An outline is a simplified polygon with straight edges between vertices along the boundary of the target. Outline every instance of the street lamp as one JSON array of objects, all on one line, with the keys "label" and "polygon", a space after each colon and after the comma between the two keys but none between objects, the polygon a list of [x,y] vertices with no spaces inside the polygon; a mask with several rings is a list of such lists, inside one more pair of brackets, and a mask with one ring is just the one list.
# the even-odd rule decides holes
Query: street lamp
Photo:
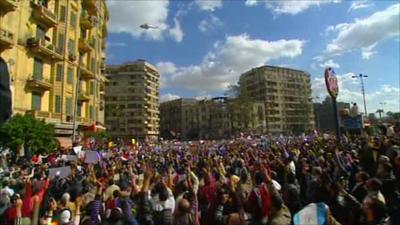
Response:
[{"label": "street lamp", "polygon": [[150,25],[146,23],[141,25],[140,24],[140,28],[147,30],[152,29],[157,29],[158,27],[159,26]]},{"label": "street lamp", "polygon": [[360,74],[358,75],[353,75],[352,78],[359,78],[361,82],[361,89],[363,97],[364,109],[365,116],[369,115],[367,114],[367,110],[365,96],[364,80],[364,78],[366,78],[369,76],[367,75]]}]

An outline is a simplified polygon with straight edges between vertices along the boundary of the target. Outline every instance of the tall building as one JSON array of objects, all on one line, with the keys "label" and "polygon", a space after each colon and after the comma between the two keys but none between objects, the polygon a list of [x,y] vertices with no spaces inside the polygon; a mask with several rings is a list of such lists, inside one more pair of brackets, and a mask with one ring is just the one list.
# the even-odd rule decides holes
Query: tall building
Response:
[{"label": "tall building", "polygon": [[292,133],[297,134],[314,128],[314,121],[313,108],[311,100],[311,90],[310,75],[306,72],[298,70],[287,68],[271,66],[263,66],[253,69],[241,75],[239,83],[240,87],[240,93],[249,97],[254,100],[264,102],[265,116],[266,132],[278,134],[283,133],[288,134]]},{"label": "tall building", "polygon": [[111,135],[118,137],[151,138],[157,138],[159,134],[160,113],[159,100],[160,75],[157,69],[149,63],[143,60],[138,60],[133,62],[129,62],[119,65],[113,65],[107,66],[107,77],[109,81],[106,84],[106,121],[106,126]]},{"label": "tall building", "polygon": [[[316,128],[320,130],[322,132],[332,132],[336,130],[332,102],[331,98],[328,95],[322,103],[314,103],[315,120]],[[350,109],[350,105],[349,103],[341,102],[337,102],[337,104],[338,114],[341,110],[345,109],[349,110]],[[340,116],[339,119],[341,119]]]},{"label": "tall building", "polygon": [[0,55],[7,63],[11,81],[13,114],[19,113],[23,114],[30,113],[39,118],[43,118],[46,122],[54,123],[58,136],[69,136],[72,132],[72,121],[76,104],[77,124],[82,127],[91,127],[96,124],[104,123],[103,96],[105,78],[103,74],[104,69],[105,51],[107,31],[107,24],[109,17],[105,0],[4,0],[0,0]]},{"label": "tall building", "polygon": [[161,103],[160,107],[161,111],[161,136],[168,139],[173,138],[193,139],[194,138],[226,138],[239,133],[240,131],[258,133],[263,133],[264,129],[264,104],[260,102],[251,102],[246,106],[247,110],[244,112],[234,101],[234,99],[229,99],[225,97],[218,97],[210,99],[198,100],[188,98],[169,101]]}]

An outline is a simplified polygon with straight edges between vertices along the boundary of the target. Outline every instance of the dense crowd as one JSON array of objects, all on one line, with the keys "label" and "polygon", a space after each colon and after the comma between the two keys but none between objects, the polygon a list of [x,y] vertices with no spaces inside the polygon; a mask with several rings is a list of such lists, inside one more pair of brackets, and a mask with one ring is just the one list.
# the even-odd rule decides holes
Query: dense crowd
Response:
[{"label": "dense crowd", "polygon": [[155,225],[288,225],[338,224],[347,225],[367,225],[400,224],[400,141],[399,134],[343,137],[341,144],[337,145],[335,138],[325,134],[319,135],[315,132],[307,136],[296,137],[248,136],[229,140],[181,142],[177,141],[164,141],[156,145],[144,144],[140,146],[121,145],[92,149],[97,152],[97,160],[90,161],[85,151],[61,150],[48,155],[35,155],[29,158],[16,156],[9,151],[1,155],[1,168],[0,225],[39,224],[81,224],[98,225],[102,224]]}]

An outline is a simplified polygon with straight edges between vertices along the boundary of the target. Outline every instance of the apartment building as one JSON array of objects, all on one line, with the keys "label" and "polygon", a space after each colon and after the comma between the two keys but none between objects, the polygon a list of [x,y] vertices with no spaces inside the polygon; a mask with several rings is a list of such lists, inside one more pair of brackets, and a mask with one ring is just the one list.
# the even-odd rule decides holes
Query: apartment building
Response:
[{"label": "apartment building", "polygon": [[193,139],[194,138],[227,138],[232,135],[236,135],[240,132],[263,133],[265,129],[264,107],[264,103],[252,101],[246,104],[246,109],[236,102],[236,99],[229,99],[225,97],[214,97],[216,98],[199,100],[188,98],[174,100],[161,103],[160,107],[161,113],[161,136],[168,139],[173,138]]},{"label": "apartment building", "polygon": [[0,55],[7,63],[11,81],[13,113],[31,113],[36,117],[55,124],[56,132],[59,136],[69,136],[72,132],[72,123],[75,109],[77,124],[82,127],[87,127],[104,124],[104,84],[106,80],[103,73],[105,69],[104,65],[107,30],[107,24],[109,17],[105,0],[0,0]]},{"label": "apartment building", "polygon": [[160,75],[157,68],[144,60],[136,60],[138,61],[129,62],[119,65],[113,65],[107,66],[107,77],[109,81],[106,85],[106,110],[105,123],[110,134],[116,137],[130,137],[142,139],[156,139],[159,135],[160,112],[159,101]]},{"label": "apartment building", "polygon": [[288,134],[293,133],[297,134],[314,128],[315,125],[311,95],[311,90],[310,75],[306,72],[289,68],[270,66],[262,66],[253,69],[241,75],[239,82],[241,94],[246,95],[250,98],[264,103],[266,132],[277,134],[283,133]]}]

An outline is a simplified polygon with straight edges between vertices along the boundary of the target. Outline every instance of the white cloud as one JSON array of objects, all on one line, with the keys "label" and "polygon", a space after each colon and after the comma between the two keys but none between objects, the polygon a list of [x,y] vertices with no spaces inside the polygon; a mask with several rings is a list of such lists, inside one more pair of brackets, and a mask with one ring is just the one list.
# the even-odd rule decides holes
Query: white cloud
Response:
[{"label": "white cloud", "polygon": [[195,4],[199,7],[200,10],[205,11],[213,11],[218,8],[221,8],[222,6],[222,0],[195,0]]},{"label": "white cloud", "polygon": [[[379,102],[386,102],[385,109],[386,113],[388,111],[398,112],[400,108],[400,89],[388,84],[380,86],[376,91],[368,91],[367,87],[365,92],[367,109],[368,113],[375,113],[377,109],[381,108]],[[346,73],[348,74],[338,75],[339,90],[338,101],[349,102],[347,103],[356,102],[359,107],[359,111],[363,112],[364,110],[362,95],[360,89],[360,85],[359,80],[351,77],[355,74],[353,73]],[[325,82],[323,77],[316,77],[312,82],[313,97],[319,96],[323,99],[328,95],[326,89]]]},{"label": "white cloud", "polygon": [[324,62],[324,63],[319,64],[320,67],[323,68],[331,67],[332,68],[340,68],[340,66],[337,62],[336,64],[332,59],[328,59],[330,60]]},{"label": "white cloud", "polygon": [[360,9],[367,8],[372,6],[372,4],[365,0],[361,1],[356,1],[352,2],[351,6],[349,7],[348,12],[353,11]]},{"label": "white cloud", "polygon": [[206,94],[202,95],[199,95],[193,98],[197,100],[202,100],[211,99],[212,97],[212,95]]},{"label": "white cloud", "polygon": [[199,30],[203,32],[205,32],[211,30],[217,29],[217,28],[222,26],[223,24],[221,20],[217,17],[216,16],[211,14],[209,17],[209,18],[201,20],[198,25]]},{"label": "white cloud", "polygon": [[165,75],[170,75],[176,72],[176,68],[174,64],[170,62],[158,62],[156,65],[157,69],[159,70],[160,74]]},{"label": "white cloud", "polygon": [[257,0],[246,0],[245,5],[248,6],[254,6],[258,4]]},{"label": "white cloud", "polygon": [[178,99],[181,98],[179,95],[172,94],[170,93],[166,93],[168,94],[161,95],[160,100],[161,104],[163,102],[165,102]]},{"label": "white cloud", "polygon": [[[107,5],[109,9],[110,13],[109,32],[123,32],[128,33],[135,37],[139,37],[143,36],[150,39],[155,40],[159,40],[163,39],[163,34],[168,28],[166,21],[168,17],[168,11],[169,1],[107,1]],[[159,27],[156,29],[151,29],[145,30],[139,27],[143,24],[148,24],[153,25]]]},{"label": "white cloud", "polygon": [[[302,54],[302,50],[305,42],[301,40],[284,40],[270,41],[258,39],[251,39],[249,35],[245,34],[241,34],[236,36],[227,36],[225,40],[221,42],[216,42],[213,49],[207,53],[200,64],[181,67],[176,68],[175,72],[169,76],[164,76],[165,80],[165,86],[170,87],[182,88],[199,93],[208,93],[214,91],[224,91],[229,84],[236,83],[240,74],[254,67],[263,65],[270,60],[284,58],[293,58]],[[163,62],[163,66],[168,64],[173,69],[173,63],[169,62]]]},{"label": "white cloud", "polygon": [[181,26],[179,20],[176,18],[174,18],[174,24],[175,24],[174,28],[173,28],[169,30],[169,34],[178,42],[181,42],[183,39],[184,34],[181,28]]},{"label": "white cloud", "polygon": [[258,1],[252,0],[247,0],[245,4],[247,5],[245,6],[254,6],[258,4],[259,2],[263,2],[265,4],[266,8],[270,9],[276,14],[286,14],[295,15],[301,13],[314,6],[320,6],[324,4],[335,3],[337,3],[341,1],[339,0],[277,0],[273,1],[267,0],[262,0]]},{"label": "white cloud", "polygon": [[338,32],[337,37],[326,46],[325,55],[328,56],[340,55],[344,53],[356,50],[361,50],[363,58],[370,58],[375,53],[373,50],[379,43],[392,38],[400,37],[400,4],[395,4],[382,11],[377,12],[366,18],[362,19],[357,19],[352,23],[344,23],[336,25],[332,30]]}]

